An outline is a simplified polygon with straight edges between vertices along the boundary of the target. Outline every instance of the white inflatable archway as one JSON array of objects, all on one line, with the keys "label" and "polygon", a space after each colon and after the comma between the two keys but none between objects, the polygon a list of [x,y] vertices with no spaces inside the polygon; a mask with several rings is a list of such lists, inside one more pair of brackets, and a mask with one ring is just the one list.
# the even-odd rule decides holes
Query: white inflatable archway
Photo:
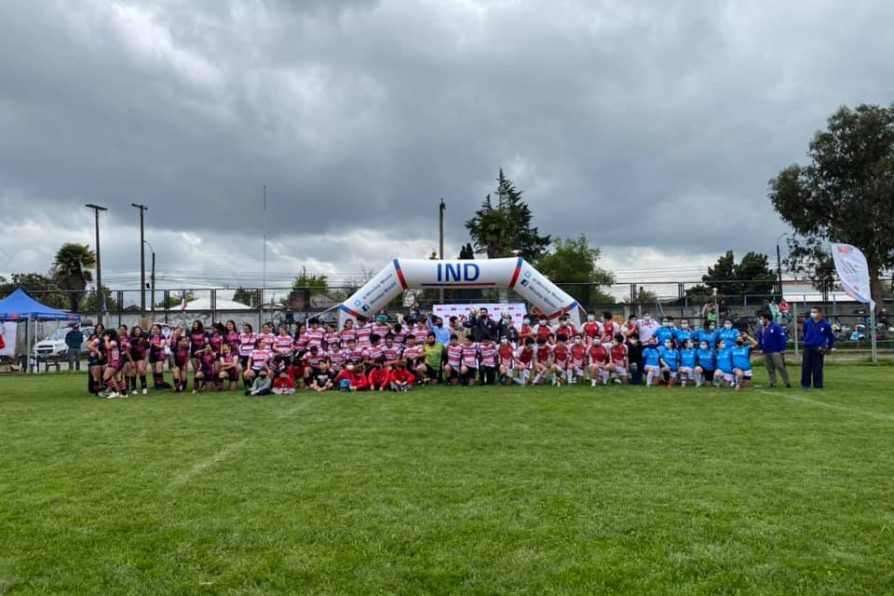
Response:
[{"label": "white inflatable archway", "polygon": [[514,291],[552,319],[567,313],[576,324],[580,323],[579,305],[574,299],[541,274],[521,257],[480,260],[394,260],[340,306],[339,321],[341,327],[347,319],[361,316],[372,317],[400,294],[409,289],[507,288]]}]

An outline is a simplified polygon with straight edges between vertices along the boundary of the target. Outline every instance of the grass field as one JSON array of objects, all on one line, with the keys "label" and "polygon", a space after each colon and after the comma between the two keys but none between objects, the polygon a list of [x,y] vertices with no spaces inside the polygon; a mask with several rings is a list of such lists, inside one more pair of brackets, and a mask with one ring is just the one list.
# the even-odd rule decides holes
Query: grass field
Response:
[{"label": "grass field", "polygon": [[86,396],[83,377],[66,374],[0,378],[0,593],[502,593],[627,593],[894,594],[894,367],[828,366],[825,392],[755,389],[739,394],[711,389],[551,388],[432,389],[401,395],[304,395],[250,399],[235,394],[195,396],[166,394],[111,402]]}]

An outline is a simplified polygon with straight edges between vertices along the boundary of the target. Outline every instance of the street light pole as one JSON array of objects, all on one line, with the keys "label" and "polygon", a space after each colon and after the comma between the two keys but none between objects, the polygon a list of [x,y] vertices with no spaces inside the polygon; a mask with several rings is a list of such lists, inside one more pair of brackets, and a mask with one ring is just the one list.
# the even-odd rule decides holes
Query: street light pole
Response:
[{"label": "street light pole", "polygon": [[141,282],[140,286],[141,290],[140,297],[141,315],[145,316],[146,310],[145,297],[145,256],[144,251],[145,247],[144,224],[144,214],[149,208],[142,204],[132,203],[132,206],[140,210],[140,257],[141,261],[140,265],[141,277]]},{"label": "street light pole", "polygon": [[[439,209],[439,259],[444,260],[444,224],[446,208],[446,204],[443,198],[441,198]],[[444,288],[442,287],[439,291],[439,300],[442,305],[444,302]]]},{"label": "street light pole", "polygon": [[778,294],[779,300],[783,300],[783,285],[781,265],[781,254],[780,243],[782,239],[788,235],[788,233],[783,233],[778,237],[776,244],[777,268],[778,290]]},{"label": "street light pole", "polygon": [[155,279],[156,275],[156,254],[152,245],[148,241],[144,241],[144,244],[149,246],[151,253],[151,264],[150,285],[151,289],[150,294],[150,317],[154,324],[155,298],[155,287],[156,283]]},{"label": "street light pole", "polygon": [[100,211],[107,211],[106,207],[101,206],[94,204],[86,204],[86,206],[94,211],[95,219],[95,244],[96,266],[96,293],[98,301],[99,310],[97,318],[97,324],[103,324],[103,314],[105,306],[105,302],[101,274],[101,259],[100,244],[99,215]]}]

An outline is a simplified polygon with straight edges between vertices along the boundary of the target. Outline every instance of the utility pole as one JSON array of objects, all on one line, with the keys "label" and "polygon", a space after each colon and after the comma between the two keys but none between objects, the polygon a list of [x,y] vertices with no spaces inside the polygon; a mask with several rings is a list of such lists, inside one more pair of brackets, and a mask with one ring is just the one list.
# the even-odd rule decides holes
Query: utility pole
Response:
[{"label": "utility pole", "polygon": [[146,310],[146,302],[145,263],[145,256],[144,252],[145,246],[144,223],[144,214],[149,208],[142,204],[132,203],[132,206],[140,210],[140,261],[141,281],[140,285],[141,291],[140,295],[141,315],[145,316]]},{"label": "utility pole", "polygon": [[150,285],[151,289],[150,294],[150,317],[154,323],[155,302],[156,270],[156,254],[152,245],[148,241],[144,241],[145,245],[149,246],[151,253],[151,264]]},{"label": "utility pole", "polygon": [[106,207],[101,206],[94,204],[86,204],[86,206],[94,211],[95,219],[95,244],[96,266],[96,291],[99,308],[97,319],[97,323],[103,324],[103,315],[105,308],[105,300],[102,283],[101,272],[100,232],[99,229],[99,215],[100,211],[107,211]]},{"label": "utility pole", "polygon": [[[439,259],[444,260],[444,224],[446,208],[446,204],[443,198],[441,198],[439,209]],[[444,302],[444,288],[442,287],[439,291],[439,300],[442,305]]]},{"label": "utility pole", "polygon": [[781,263],[781,254],[780,243],[782,239],[788,235],[787,233],[783,233],[777,240],[776,246],[777,266],[778,292],[778,300],[782,301],[783,297],[783,285]]}]

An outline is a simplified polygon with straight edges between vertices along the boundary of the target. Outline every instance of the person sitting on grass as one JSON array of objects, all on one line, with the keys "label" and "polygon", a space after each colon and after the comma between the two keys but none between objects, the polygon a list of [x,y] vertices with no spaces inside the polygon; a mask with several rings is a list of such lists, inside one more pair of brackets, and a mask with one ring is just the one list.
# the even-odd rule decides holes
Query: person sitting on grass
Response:
[{"label": "person sitting on grass", "polygon": [[372,364],[367,377],[368,386],[371,391],[383,391],[387,383],[388,375],[388,371],[383,367],[382,363],[376,362]]},{"label": "person sitting on grass", "polygon": [[591,387],[595,387],[598,383],[607,384],[608,378],[608,372],[607,368],[610,356],[609,351],[602,343],[601,338],[597,337],[592,339],[591,344],[587,351],[591,383]]},{"label": "person sitting on grass", "polygon": [[388,385],[391,391],[398,392],[405,392],[411,389],[415,381],[415,376],[403,366],[403,365],[399,360],[391,369],[388,379]]},{"label": "person sitting on grass", "polygon": [[689,381],[695,381],[695,373],[697,354],[692,344],[692,340],[688,338],[683,340],[679,351],[680,365],[680,383],[684,388]]},{"label": "person sitting on grass", "polygon": [[657,337],[653,335],[649,337],[643,351],[642,359],[643,361],[643,371],[646,376],[646,386],[650,387],[655,384],[655,380],[660,377],[661,371],[660,353],[658,349],[657,341]]},{"label": "person sitting on grass", "polygon": [[751,354],[752,348],[756,344],[755,340],[745,333],[743,333],[737,338],[735,346],[730,351],[736,391],[746,388],[752,377]]},{"label": "person sitting on grass", "polygon": [[664,345],[664,349],[660,351],[661,359],[661,371],[668,388],[674,385],[678,378],[680,363],[680,357],[679,352],[676,348],[672,339],[666,339]]},{"label": "person sitting on grass", "polygon": [[718,343],[718,349],[716,355],[716,362],[717,370],[714,375],[714,385],[719,388],[723,382],[727,383],[729,387],[733,387],[735,383],[731,355],[731,347],[728,346],[725,339],[720,339]]},{"label": "person sitting on grass", "polygon": [[330,369],[329,364],[327,360],[323,360],[314,374],[309,387],[312,391],[319,392],[323,392],[331,390],[334,386],[335,375]]},{"label": "person sitting on grass", "polygon": [[273,381],[272,386],[271,393],[277,395],[291,395],[295,393],[295,382],[289,375],[287,369],[282,369]]},{"label": "person sitting on grass", "polygon": [[245,391],[245,395],[250,396],[262,396],[269,395],[271,392],[272,383],[266,368],[260,370],[254,378],[250,387]]},{"label": "person sitting on grass", "polygon": [[199,368],[195,371],[194,378],[194,387],[192,393],[204,392],[207,380],[213,390],[215,386],[214,370],[216,361],[215,355],[210,344],[207,344],[195,354],[196,359],[199,363]]},{"label": "person sitting on grass", "polygon": [[339,391],[348,391],[353,392],[366,390],[368,387],[367,377],[352,362],[348,362],[343,369],[335,379],[335,384]]}]

